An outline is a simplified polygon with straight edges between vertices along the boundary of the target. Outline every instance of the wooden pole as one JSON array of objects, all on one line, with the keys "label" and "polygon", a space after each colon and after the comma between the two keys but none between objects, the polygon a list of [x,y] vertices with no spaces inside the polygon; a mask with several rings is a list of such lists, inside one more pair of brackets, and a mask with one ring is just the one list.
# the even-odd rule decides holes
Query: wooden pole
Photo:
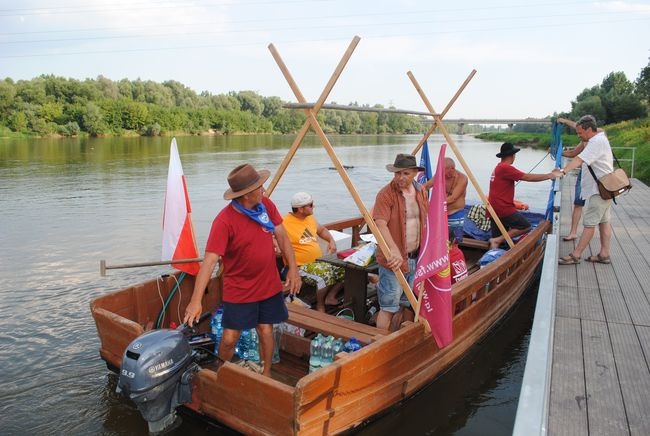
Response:
[{"label": "wooden pole", "polygon": [[435,123],[441,131],[455,154],[479,195],[489,211],[491,216],[494,220],[507,242],[510,248],[514,247],[514,244],[498,216],[494,211],[492,207],[473,174],[442,122],[440,115],[435,113],[434,109],[411,71],[408,71],[407,74],[423,101],[428,110],[434,118]]},{"label": "wooden pole", "polygon": [[126,264],[110,265],[106,265],[106,260],[100,260],[100,276],[106,276],[106,270],[113,269],[135,268],[138,267],[155,266],[175,264],[185,263],[202,262],[204,258],[194,258],[190,259],[181,259],[164,261],[160,261],[137,263]]},{"label": "wooden pole", "polygon": [[[324,103],[350,58],[361,38],[356,35],[352,40],[343,56],[322,92],[319,98],[312,109],[305,109],[306,114],[312,113],[316,114]],[[266,196],[270,197],[289,164],[303,140],[309,130],[310,122],[306,120],[293,142],[284,159],[265,192]],[[283,74],[289,85],[291,87],[300,103],[307,102],[298,88],[296,83],[278,52],[273,44],[269,44],[268,48]]]},{"label": "wooden pole", "polygon": [[[473,69],[463,83],[449,102],[443,111],[440,115],[441,120],[443,118],[472,79],[477,71]],[[429,129],[421,139],[411,154],[416,155],[424,143],[435,130],[438,124],[434,122]]]},{"label": "wooden pole", "polygon": [[[311,125],[338,172],[370,229],[374,235],[382,252],[388,254],[390,251],[386,242],[348,175],[347,172],[341,163],[332,146],[319,124],[314,111],[321,106],[315,106],[314,109],[304,109],[307,116],[306,125]],[[286,66],[277,51],[272,50],[275,59],[283,73],[296,97],[300,103],[305,103],[304,97],[300,91],[295,81],[287,79],[291,76]],[[414,294],[401,270],[397,270],[395,273],[412,307],[416,308],[417,302]],[[344,65],[351,54],[350,48],[338,66]],[[352,43],[356,46],[360,38],[355,36]],[[298,146],[304,137],[304,136],[298,141]],[[337,67],[338,75],[340,72]]]}]

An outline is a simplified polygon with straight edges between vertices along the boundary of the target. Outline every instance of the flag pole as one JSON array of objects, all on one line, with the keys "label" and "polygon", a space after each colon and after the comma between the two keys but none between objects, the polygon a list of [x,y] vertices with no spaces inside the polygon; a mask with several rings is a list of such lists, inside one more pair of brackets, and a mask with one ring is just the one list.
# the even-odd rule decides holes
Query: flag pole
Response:
[{"label": "flag pole", "polygon": [[100,276],[106,276],[106,270],[113,269],[120,269],[153,266],[167,265],[185,263],[202,262],[204,258],[193,258],[189,259],[180,259],[164,261],[159,261],[136,263],[127,264],[107,265],[105,260],[100,260]]}]

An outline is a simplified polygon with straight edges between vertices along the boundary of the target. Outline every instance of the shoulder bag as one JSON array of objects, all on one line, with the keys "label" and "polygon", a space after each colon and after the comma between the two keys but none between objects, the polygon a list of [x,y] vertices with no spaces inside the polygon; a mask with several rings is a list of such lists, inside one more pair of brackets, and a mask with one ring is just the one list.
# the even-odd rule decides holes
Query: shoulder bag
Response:
[{"label": "shoulder bag", "polygon": [[615,197],[628,191],[632,188],[630,181],[624,170],[620,167],[620,163],[614,154],[612,153],[616,163],[619,167],[611,173],[605,175],[599,179],[596,176],[590,165],[587,165],[590,172],[596,181],[601,198],[606,200],[615,198]]}]

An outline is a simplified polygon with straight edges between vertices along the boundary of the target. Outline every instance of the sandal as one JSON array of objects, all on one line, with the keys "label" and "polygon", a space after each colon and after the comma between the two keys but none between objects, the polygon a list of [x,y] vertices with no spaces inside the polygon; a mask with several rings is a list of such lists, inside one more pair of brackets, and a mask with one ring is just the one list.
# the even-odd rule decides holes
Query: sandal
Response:
[{"label": "sandal", "polygon": [[569,253],[568,255],[560,257],[558,260],[558,264],[561,265],[571,265],[580,263],[580,258],[573,255],[573,254]]},{"label": "sandal", "polygon": [[586,261],[594,263],[610,264],[612,259],[608,256],[602,256],[599,254],[595,255],[593,255],[586,258],[585,259]]}]

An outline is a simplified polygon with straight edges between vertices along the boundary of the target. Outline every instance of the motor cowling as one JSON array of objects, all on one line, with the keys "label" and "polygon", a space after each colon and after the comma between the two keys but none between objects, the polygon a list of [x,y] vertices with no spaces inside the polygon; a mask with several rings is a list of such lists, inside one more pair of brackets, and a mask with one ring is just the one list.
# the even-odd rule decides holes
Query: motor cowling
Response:
[{"label": "motor cowling", "polygon": [[124,353],[116,392],[124,395],[134,402],[144,419],[148,421],[150,433],[157,435],[170,430],[180,423],[175,410],[180,405],[191,401],[191,379],[200,367],[192,359],[192,350],[187,338],[180,329],[161,329],[145,333],[130,343]]}]

